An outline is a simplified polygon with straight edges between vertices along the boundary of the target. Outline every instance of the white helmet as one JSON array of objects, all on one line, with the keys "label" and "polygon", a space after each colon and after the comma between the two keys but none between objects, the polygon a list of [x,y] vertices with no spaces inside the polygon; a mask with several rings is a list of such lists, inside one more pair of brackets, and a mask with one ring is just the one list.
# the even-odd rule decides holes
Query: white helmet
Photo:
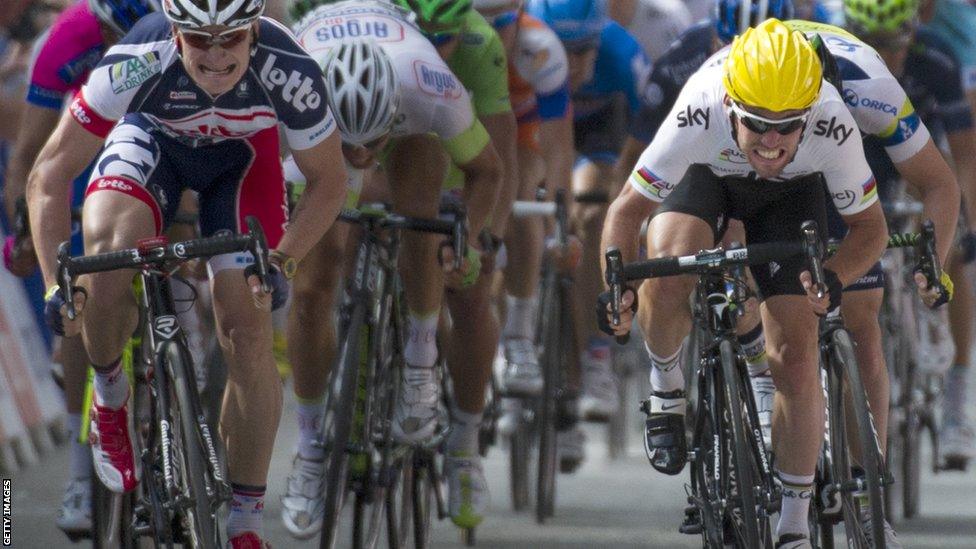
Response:
[{"label": "white helmet", "polygon": [[163,0],[163,11],[168,19],[176,26],[182,28],[196,28],[210,26],[221,26],[234,27],[243,26],[252,22],[262,15],[265,7],[265,0]]},{"label": "white helmet", "polygon": [[323,64],[323,72],[326,84],[328,102],[341,133],[344,142],[356,145],[362,145],[381,137],[391,130],[399,102],[399,83],[390,60],[381,47],[371,40],[355,40],[344,43],[330,50]]}]

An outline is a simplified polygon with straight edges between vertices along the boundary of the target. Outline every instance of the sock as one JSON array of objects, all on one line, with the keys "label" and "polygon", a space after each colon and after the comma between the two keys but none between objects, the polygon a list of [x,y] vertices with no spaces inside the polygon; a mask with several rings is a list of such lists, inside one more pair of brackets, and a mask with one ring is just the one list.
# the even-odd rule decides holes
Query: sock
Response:
[{"label": "sock", "polygon": [[121,365],[121,357],[106,366],[93,366],[95,371],[94,382],[94,391],[99,405],[113,410],[121,408],[127,400],[129,388],[126,375]]},{"label": "sock", "polygon": [[767,359],[765,341],[762,323],[759,323],[754,329],[745,334],[737,337],[743,353],[746,359],[748,370],[750,376],[759,376],[767,373],[769,368]]},{"label": "sock", "polygon": [[309,460],[322,461],[325,457],[325,449],[320,445],[316,443],[320,435],[325,406],[324,396],[318,399],[304,399],[297,397],[296,414],[299,428],[298,445],[298,455],[304,459]]},{"label": "sock", "polygon": [[527,298],[519,298],[506,294],[506,318],[503,333],[503,339],[524,338],[534,342],[535,337],[538,302],[538,297],[534,296]]},{"label": "sock", "polygon": [[409,366],[430,368],[434,366],[437,357],[436,334],[439,317],[436,313],[422,318],[412,311],[408,314],[408,336],[404,351],[404,359]]},{"label": "sock", "polygon": [[227,525],[227,537],[232,538],[237,535],[246,532],[255,532],[258,536],[263,538],[263,515],[265,486],[249,486],[232,483],[233,493]]},{"label": "sock", "polygon": [[458,453],[469,456],[475,456],[478,452],[479,433],[483,412],[471,413],[463,411],[455,403],[451,410],[451,427],[446,442],[446,453]]},{"label": "sock", "polygon": [[685,386],[683,371],[680,365],[680,361],[683,351],[683,344],[671,355],[667,357],[661,357],[652,352],[645,341],[645,348],[650,358],[651,362],[650,381],[652,389],[656,392],[669,392],[681,389],[683,390]]},{"label": "sock", "polygon": [[92,452],[89,445],[80,443],[78,439],[81,427],[81,413],[69,413],[67,416],[67,426],[69,446],[69,478],[83,480],[90,479],[92,468]]},{"label": "sock", "polygon": [[782,503],[779,523],[776,531],[777,537],[791,533],[809,536],[808,512],[812,494],[813,475],[804,476],[787,474],[777,470],[776,473],[782,483]]}]

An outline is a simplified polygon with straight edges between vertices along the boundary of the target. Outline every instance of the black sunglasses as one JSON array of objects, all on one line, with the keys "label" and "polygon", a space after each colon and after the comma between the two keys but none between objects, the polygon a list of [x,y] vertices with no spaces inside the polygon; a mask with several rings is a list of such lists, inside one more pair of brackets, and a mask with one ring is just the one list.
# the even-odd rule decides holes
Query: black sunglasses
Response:
[{"label": "black sunglasses", "polygon": [[731,106],[731,111],[740,120],[746,128],[755,133],[760,134],[764,134],[770,131],[775,131],[782,135],[788,135],[803,127],[807,120],[808,113],[782,120],[774,120],[765,118],[746,111],[733,102]]}]

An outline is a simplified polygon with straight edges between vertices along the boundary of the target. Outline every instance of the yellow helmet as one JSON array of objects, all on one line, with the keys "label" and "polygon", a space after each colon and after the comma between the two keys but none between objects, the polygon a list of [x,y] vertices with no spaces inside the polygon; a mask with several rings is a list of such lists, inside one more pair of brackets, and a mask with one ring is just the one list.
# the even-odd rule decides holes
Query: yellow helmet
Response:
[{"label": "yellow helmet", "polygon": [[791,29],[777,19],[770,18],[735,38],[724,66],[723,82],[729,96],[739,104],[766,109],[775,112],[809,108],[819,97],[822,79],[822,67],[816,51],[803,33]]}]

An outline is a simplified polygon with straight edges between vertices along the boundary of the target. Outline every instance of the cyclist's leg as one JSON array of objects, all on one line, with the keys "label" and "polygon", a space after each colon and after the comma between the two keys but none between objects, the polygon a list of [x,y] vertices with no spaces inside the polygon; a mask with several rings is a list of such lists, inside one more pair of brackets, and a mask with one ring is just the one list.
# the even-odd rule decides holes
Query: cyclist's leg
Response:
[{"label": "cyclist's leg", "polygon": [[[83,229],[86,254],[93,254],[134,247],[140,239],[160,235],[166,220],[171,219],[179,202],[180,184],[161,155],[161,143],[155,134],[151,122],[141,115],[130,114],[114,127],[108,137],[91,176],[83,209]],[[137,322],[138,313],[131,287],[133,271],[114,271],[82,277],[80,281],[90,294],[83,316],[83,336],[88,355],[96,371],[92,445],[95,468],[101,480],[109,489],[120,491],[134,488],[140,474],[140,462],[132,456],[131,432],[117,427],[126,423],[128,384],[120,363],[122,351]]]},{"label": "cyclist's leg", "polygon": [[[883,279],[881,274],[880,265],[876,265],[877,272],[871,272],[860,280],[869,283],[860,288],[847,288],[844,293],[842,305],[842,316],[855,344],[854,351],[874,421],[876,432],[880,434],[887,433],[887,425],[890,387],[882,343],[881,330],[878,319],[883,298]],[[878,436],[883,456],[886,455],[887,436]],[[855,453],[855,460],[860,457]],[[861,286],[859,283],[851,286]]]},{"label": "cyclist's leg", "polygon": [[[208,262],[214,306],[217,333],[227,365],[227,380],[220,420],[220,431],[226,445],[228,474],[233,490],[233,499],[226,530],[229,538],[249,531],[262,535],[264,490],[282,405],[282,392],[273,352],[273,332],[270,310],[257,307],[250,289],[243,275],[243,269],[253,259],[249,253],[215,256]],[[241,232],[246,216],[254,216],[260,221],[271,249],[278,245],[286,222],[284,185],[278,153],[278,135],[275,127],[262,131],[244,141],[227,141],[207,148],[208,163],[221,166],[221,172],[209,175],[203,166],[185,162],[200,171],[200,227],[203,237],[222,231]]]},{"label": "cyclist's leg", "polygon": [[[536,217],[512,217],[506,236],[505,245],[508,260],[505,267],[505,319],[502,337],[506,367],[502,377],[505,388],[524,394],[538,394],[542,388],[542,380],[535,349],[538,302],[537,292],[541,267],[543,240],[543,219]],[[521,181],[518,199],[526,201],[534,200],[536,190],[544,175],[544,167],[538,154],[522,145],[518,151]]]},{"label": "cyclist's leg", "polygon": [[971,278],[972,265],[963,264],[957,252],[950,260],[947,270],[955,284],[953,299],[949,304],[949,325],[955,346],[955,358],[951,367],[946,373],[942,431],[940,435],[943,457],[970,459],[975,454],[973,423],[967,412],[967,404],[969,397],[969,378],[973,333],[974,314],[976,316],[976,298]]},{"label": "cyclist's leg", "polygon": [[[402,252],[399,257],[401,273],[408,310],[407,329],[409,335],[404,350],[405,359],[408,367],[403,369],[404,380],[398,400],[393,428],[394,436],[404,442],[419,442],[432,436],[436,427],[436,410],[440,388],[434,366],[437,357],[436,332],[443,291],[443,278],[437,257],[438,249],[443,237],[407,231],[402,236]],[[394,143],[387,159],[387,174],[392,194],[395,212],[409,216],[433,219],[438,215],[441,187],[448,160],[440,145],[430,136],[415,135],[403,138]]]},{"label": "cyclist's leg", "polygon": [[499,337],[498,321],[491,308],[491,277],[483,273],[475,285],[460,291],[450,291],[445,296],[451,312],[452,326],[448,360],[454,395],[451,413],[451,429],[445,444],[446,458],[445,469],[449,491],[449,512],[453,521],[459,526],[470,529],[482,521],[488,502],[488,490],[479,454],[479,433],[485,401],[485,394]]}]

